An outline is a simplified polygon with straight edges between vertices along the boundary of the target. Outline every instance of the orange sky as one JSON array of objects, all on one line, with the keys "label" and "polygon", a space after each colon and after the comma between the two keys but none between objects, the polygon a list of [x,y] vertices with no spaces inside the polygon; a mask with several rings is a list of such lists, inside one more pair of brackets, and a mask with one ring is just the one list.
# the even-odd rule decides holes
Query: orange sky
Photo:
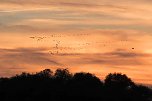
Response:
[{"label": "orange sky", "polygon": [[152,41],[152,29],[151,31],[152,23],[152,10],[151,8],[152,2],[148,0],[102,0],[56,0],[13,0],[1,0],[0,3],[0,70],[0,76],[11,76],[24,71],[31,72],[35,72],[47,68],[54,70],[57,68],[69,68],[69,70],[73,72],[77,72],[81,71],[90,72],[95,74],[103,80],[104,76],[111,72],[119,72],[127,74],[131,78],[137,82],[147,84],[152,84]]}]

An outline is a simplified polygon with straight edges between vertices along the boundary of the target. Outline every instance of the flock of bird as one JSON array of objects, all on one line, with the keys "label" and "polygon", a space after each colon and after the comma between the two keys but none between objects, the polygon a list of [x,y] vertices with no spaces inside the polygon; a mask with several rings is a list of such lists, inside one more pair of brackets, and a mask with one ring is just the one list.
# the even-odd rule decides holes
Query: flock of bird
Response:
[{"label": "flock of bird", "polygon": [[90,34],[73,34],[69,35],[71,34],[66,35],[60,34],[53,34],[47,37],[39,37],[35,36],[33,37],[29,37],[32,39],[37,39],[35,40],[40,41],[46,38],[56,38],[65,37],[69,37],[74,36],[72,37],[81,36],[86,36]]},{"label": "flock of bird", "polygon": [[[29,37],[29,38],[39,41],[41,41],[47,38],[51,38],[54,40],[51,41],[55,42],[55,47],[54,45],[53,50],[51,50],[48,52],[52,55],[55,55],[60,53],[61,51],[66,50],[72,50],[77,51],[75,50],[80,50],[84,49],[88,46],[102,45],[104,47],[112,45],[111,46],[113,47],[113,44],[116,42],[113,41],[109,42],[111,41],[106,41],[100,42],[102,41],[98,42],[89,42],[79,43],[75,46],[79,46],[77,47],[73,48],[75,47],[69,47],[73,44],[71,43],[69,43],[66,47],[60,46],[61,42],[62,41],[53,39],[54,38],[62,37],[66,37],[66,35],[58,35],[60,34],[57,35],[53,34],[47,37],[43,37],[37,36]],[[73,34],[71,35],[67,35],[68,37],[73,36],[85,36],[89,34]],[[123,43],[127,43],[129,41],[125,40],[122,40],[117,42]],[[132,47],[131,49],[133,50],[136,48]]]},{"label": "flock of bird", "polygon": [[40,37],[34,36],[36,37],[29,37],[32,39],[37,39],[35,40],[40,41],[48,37]]}]

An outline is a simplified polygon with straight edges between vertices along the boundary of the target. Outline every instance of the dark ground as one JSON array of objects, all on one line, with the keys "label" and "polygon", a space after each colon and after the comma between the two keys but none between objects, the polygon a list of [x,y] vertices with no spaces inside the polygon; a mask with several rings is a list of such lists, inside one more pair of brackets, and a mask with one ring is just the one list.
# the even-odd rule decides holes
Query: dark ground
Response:
[{"label": "dark ground", "polygon": [[100,79],[93,75],[89,73],[78,73],[72,74],[66,69],[57,69],[55,73],[48,69],[47,69],[40,72],[34,74],[24,73],[8,78],[0,78],[0,101],[152,101],[152,90],[149,88],[145,86],[135,84],[132,80],[125,75],[124,74],[116,73],[107,75],[107,76],[104,81],[101,81]]}]

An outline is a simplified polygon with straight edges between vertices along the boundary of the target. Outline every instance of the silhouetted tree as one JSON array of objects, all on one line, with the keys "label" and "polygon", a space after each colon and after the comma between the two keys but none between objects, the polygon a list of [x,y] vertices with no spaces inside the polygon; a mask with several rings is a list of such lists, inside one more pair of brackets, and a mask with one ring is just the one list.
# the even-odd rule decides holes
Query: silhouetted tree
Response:
[{"label": "silhouetted tree", "polygon": [[152,90],[147,87],[139,85],[137,85],[129,78],[126,75],[118,73],[111,74],[107,75],[104,83],[98,78],[94,75],[89,73],[83,73],[85,72],[77,73],[73,74],[68,71],[68,69],[57,69],[54,74],[50,69],[46,69],[44,70],[34,74],[32,74],[24,72],[22,74],[14,76],[15,77],[5,78],[0,78],[0,101],[37,101],[41,100],[48,101],[64,101],[62,100],[69,101],[121,101],[151,101],[152,97]]},{"label": "silhouetted tree", "polygon": [[22,74],[18,75],[15,76],[10,79],[24,79],[30,77],[32,75],[30,73],[22,72]]},{"label": "silhouetted tree", "polygon": [[132,98],[134,98],[134,100],[143,101],[151,101],[152,99],[152,90],[145,86],[141,85],[137,85],[132,88],[130,93]]},{"label": "silhouetted tree", "polygon": [[50,70],[50,69],[46,69],[44,70],[39,72],[34,75],[36,76],[45,78],[49,78],[53,76],[53,71]]},{"label": "silhouetted tree", "polygon": [[100,79],[96,77],[96,76],[89,73],[76,73],[73,77],[73,81],[76,83],[78,83],[78,85],[81,85],[85,87],[90,86],[91,87],[92,86],[96,86],[100,85],[101,86],[103,84]]},{"label": "silhouetted tree", "polygon": [[72,78],[72,74],[70,73],[68,69],[57,69],[55,72],[54,77],[58,80],[70,80]]},{"label": "silhouetted tree", "polygon": [[[95,100],[95,98],[100,99],[101,95],[102,97],[102,92],[103,82],[98,78],[94,75],[93,74],[81,72],[82,73],[78,73],[74,74],[74,75],[69,85],[69,88],[71,92],[68,94],[72,96],[77,96],[78,99],[79,97],[82,98],[77,100],[79,100],[83,99],[86,100],[90,99],[91,100]],[[85,98],[86,97],[88,98]]]},{"label": "silhouetted tree", "polygon": [[119,101],[132,101],[132,100],[128,92],[129,92],[130,89],[135,86],[134,82],[124,74],[118,73],[110,73],[110,74],[106,76],[105,81],[105,90],[106,96],[109,95],[109,98],[108,96],[107,101],[114,101],[112,100],[116,101],[114,100]]},{"label": "silhouetted tree", "polygon": [[105,81],[105,86],[112,88],[114,88],[119,89],[117,88],[124,89],[122,88],[126,89],[131,87],[135,85],[133,81],[124,74],[118,73],[111,74],[110,72],[110,74],[106,76]]}]

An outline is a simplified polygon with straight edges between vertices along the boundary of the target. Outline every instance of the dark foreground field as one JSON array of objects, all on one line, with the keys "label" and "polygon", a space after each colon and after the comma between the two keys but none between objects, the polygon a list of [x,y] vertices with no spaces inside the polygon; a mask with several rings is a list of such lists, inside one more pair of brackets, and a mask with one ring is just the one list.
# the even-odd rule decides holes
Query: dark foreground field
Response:
[{"label": "dark foreground field", "polygon": [[78,73],[72,74],[66,69],[57,69],[55,73],[48,69],[47,69],[40,72],[34,74],[24,73],[15,76],[10,78],[0,78],[0,101],[152,101],[152,90],[147,87],[139,85],[137,85],[130,79],[125,75],[117,73],[107,75],[104,81],[101,81],[100,79],[93,75],[89,73]]}]

